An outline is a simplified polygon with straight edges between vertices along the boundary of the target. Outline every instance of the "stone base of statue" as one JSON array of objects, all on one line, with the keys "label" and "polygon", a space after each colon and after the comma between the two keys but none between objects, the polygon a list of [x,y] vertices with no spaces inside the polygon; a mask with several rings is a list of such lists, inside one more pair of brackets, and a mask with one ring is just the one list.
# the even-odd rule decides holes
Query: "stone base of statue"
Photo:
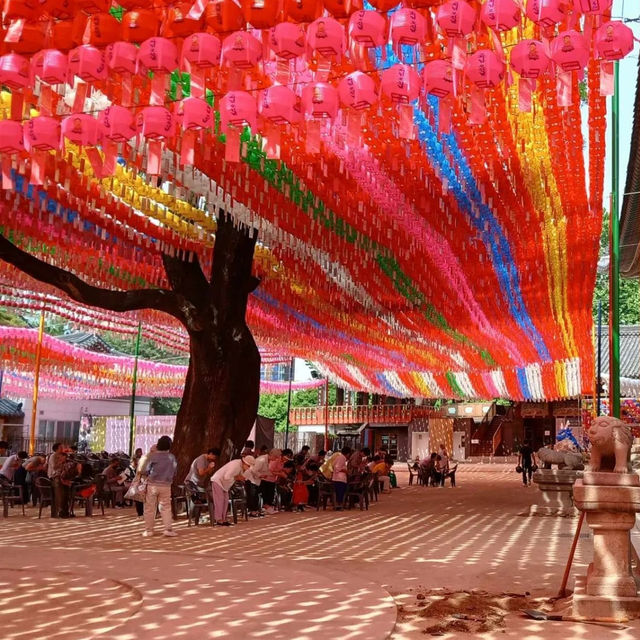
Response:
[{"label": "stone base of statue", "polygon": [[572,517],[578,513],[573,503],[573,488],[576,481],[581,475],[581,471],[561,469],[540,469],[534,473],[532,479],[537,485],[540,491],[540,504],[530,506],[530,515],[539,516]]},{"label": "stone base of statue", "polygon": [[586,520],[593,533],[593,561],[589,566],[587,575],[576,578],[573,600],[573,615],[591,618],[596,617],[627,618],[640,616],[639,582],[633,575],[631,564],[631,546],[630,531],[636,522],[636,513],[640,511],[640,478],[634,473],[587,472],[574,485],[574,498],[577,509],[586,513]]}]

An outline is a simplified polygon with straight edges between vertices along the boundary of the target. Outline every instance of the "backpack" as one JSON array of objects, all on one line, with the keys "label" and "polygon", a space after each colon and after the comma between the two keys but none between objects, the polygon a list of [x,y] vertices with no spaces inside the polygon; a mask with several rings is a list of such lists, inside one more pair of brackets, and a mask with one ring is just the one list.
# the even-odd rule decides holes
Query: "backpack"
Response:
[{"label": "backpack", "polygon": [[323,464],[320,469],[321,472],[326,478],[331,479],[333,472],[334,465],[338,455],[340,455],[340,452],[336,452],[327,460]]}]

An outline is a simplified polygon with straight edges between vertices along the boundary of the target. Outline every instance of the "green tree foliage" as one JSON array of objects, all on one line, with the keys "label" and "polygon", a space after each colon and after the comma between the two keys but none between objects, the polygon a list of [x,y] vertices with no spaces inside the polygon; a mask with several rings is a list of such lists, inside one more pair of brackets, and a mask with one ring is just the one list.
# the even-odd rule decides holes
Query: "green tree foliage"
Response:
[{"label": "green tree foliage", "polygon": [[23,318],[20,315],[9,309],[0,308],[0,325],[7,326],[24,328],[29,326],[29,323]]},{"label": "green tree foliage", "polygon": [[[287,393],[283,394],[261,394],[258,414],[265,417],[275,419],[275,425],[276,431],[284,431],[286,427],[287,401]],[[292,407],[305,406],[317,406],[319,395],[318,389],[292,391],[291,404]],[[333,400],[335,403],[335,387],[333,393]],[[290,425],[291,430],[295,429],[295,425]],[[331,398],[331,384],[330,386],[330,400]]]},{"label": "green tree foliage", "polygon": [[[640,282],[636,279],[620,279],[620,299],[619,304],[620,324],[640,324]],[[601,303],[603,325],[608,324],[609,314],[609,277],[608,273],[597,273],[593,301],[593,316],[596,326],[598,321],[598,304]],[[603,226],[600,241],[600,257],[608,255],[609,249],[609,215],[606,211],[603,215]]]}]

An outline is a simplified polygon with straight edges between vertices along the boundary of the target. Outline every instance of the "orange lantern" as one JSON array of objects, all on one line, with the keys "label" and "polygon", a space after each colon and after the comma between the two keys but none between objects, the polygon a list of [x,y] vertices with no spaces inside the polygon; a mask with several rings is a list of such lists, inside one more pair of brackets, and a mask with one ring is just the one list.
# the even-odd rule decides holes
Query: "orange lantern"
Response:
[{"label": "orange lantern", "polygon": [[159,30],[159,21],[155,11],[143,9],[139,10],[130,11],[124,14],[122,21],[123,38],[128,41],[138,43],[142,42],[157,35]]},{"label": "orange lantern", "polygon": [[324,0],[324,7],[336,19],[348,18],[354,13],[363,9],[363,0]]},{"label": "orange lantern", "polygon": [[322,15],[323,7],[321,0],[284,0],[284,15],[289,21],[299,23],[308,23],[314,21]]},{"label": "orange lantern", "polygon": [[67,51],[77,44],[74,40],[73,37],[74,26],[72,21],[68,20],[69,21],[58,21],[54,22],[51,32],[51,47],[63,51]]},{"label": "orange lantern", "polygon": [[233,0],[213,0],[206,5],[204,13],[205,24],[209,30],[218,33],[222,33],[236,31],[243,28],[245,21],[241,7]]},{"label": "orange lantern", "polygon": [[88,19],[86,35],[88,35],[87,44],[92,44],[96,46],[105,46],[114,42],[122,38],[122,24],[109,13],[98,13],[90,16]]},{"label": "orange lantern", "polygon": [[162,31],[161,35],[165,37],[186,37],[192,33],[200,31],[201,23],[201,19],[195,20],[187,17],[193,3],[187,2],[182,2],[174,5],[166,11],[166,15],[165,20],[162,26]]},{"label": "orange lantern", "polygon": [[245,20],[255,28],[260,29],[269,29],[279,22],[282,11],[281,0],[242,0],[242,10]]}]

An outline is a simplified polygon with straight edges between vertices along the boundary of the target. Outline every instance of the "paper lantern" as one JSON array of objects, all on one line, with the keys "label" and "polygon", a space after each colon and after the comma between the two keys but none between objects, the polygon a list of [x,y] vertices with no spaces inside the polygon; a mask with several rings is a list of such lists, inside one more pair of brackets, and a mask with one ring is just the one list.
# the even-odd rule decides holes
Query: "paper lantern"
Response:
[{"label": "paper lantern", "polygon": [[349,21],[348,31],[350,39],[365,47],[373,47],[382,46],[386,41],[386,18],[381,14],[375,11],[358,11],[352,15]]},{"label": "paper lantern", "polygon": [[305,86],[302,92],[302,108],[306,117],[317,119],[332,119],[336,117],[338,111],[339,99],[338,92],[332,85],[322,82],[317,82]]},{"label": "paper lantern", "polygon": [[138,132],[144,137],[150,140],[158,141],[175,136],[175,121],[174,117],[169,110],[161,106],[150,106],[142,109],[138,116],[137,124]]},{"label": "paper lantern", "polygon": [[381,78],[381,89],[383,94],[394,103],[408,104],[418,98],[421,86],[420,78],[417,72],[413,67],[403,64],[397,64],[383,71]]},{"label": "paper lantern", "polygon": [[407,45],[412,46],[425,41],[427,30],[427,23],[425,18],[414,9],[406,9],[402,8],[393,13],[390,20],[390,36],[395,49],[398,50],[401,45]]},{"label": "paper lantern", "polygon": [[620,21],[609,21],[601,25],[596,31],[594,39],[594,45],[599,57],[605,60],[612,61],[622,59],[632,51],[634,46],[634,36],[633,32],[630,28]]},{"label": "paper lantern", "polygon": [[14,120],[0,120],[0,154],[12,154],[24,151],[24,135],[22,123]]},{"label": "paper lantern", "polygon": [[104,12],[108,11],[111,5],[111,0],[73,0],[74,8],[86,12],[84,13],[92,14]]},{"label": "paper lantern", "polygon": [[179,105],[177,114],[178,122],[182,127],[183,130],[200,130],[213,127],[213,110],[209,104],[204,100],[199,98],[190,97],[182,100]]},{"label": "paper lantern", "polygon": [[163,36],[168,38],[177,37],[186,37],[195,32],[200,30],[202,21],[199,19],[193,19],[188,17],[189,12],[193,3],[191,2],[179,2],[166,9],[165,15],[165,19],[162,25],[161,30]]},{"label": "paper lantern", "polygon": [[465,67],[465,73],[471,82],[475,84],[478,88],[485,89],[493,88],[499,85],[503,81],[505,70],[505,65],[493,51],[486,49],[480,49],[470,56]]},{"label": "paper lantern", "polygon": [[[16,42],[5,42],[0,45],[14,53],[25,54],[32,54],[46,47],[49,39],[48,34],[48,26],[46,22],[41,22],[31,23],[27,22],[23,24],[20,39]],[[0,36],[0,44],[3,39]]]},{"label": "paper lantern", "polygon": [[36,21],[38,17],[38,8],[35,2],[27,0],[5,0],[3,4],[2,16],[5,23],[8,23],[14,20]]},{"label": "paper lantern", "polygon": [[69,20],[74,14],[73,0],[39,0],[40,8],[41,11],[49,16],[58,20]]},{"label": "paper lantern", "polygon": [[561,22],[565,19],[565,3],[561,0],[528,0],[526,7],[526,16],[537,25],[549,28]]},{"label": "paper lantern", "polygon": [[184,39],[181,56],[183,61],[185,60],[189,62],[191,66],[201,68],[208,68],[219,65],[221,52],[221,42],[218,37],[207,33],[195,33]]},{"label": "paper lantern", "polygon": [[245,21],[240,3],[235,0],[213,0],[206,5],[204,13],[204,19],[205,23],[210,30],[217,33],[227,33],[239,30],[243,28]]},{"label": "paper lantern", "polygon": [[98,119],[102,128],[103,135],[105,138],[114,142],[126,142],[135,136],[137,132],[133,113],[127,108],[117,105],[111,105],[101,112]]},{"label": "paper lantern", "polygon": [[222,131],[227,131],[230,126],[241,128],[248,125],[254,133],[257,129],[256,125],[257,119],[257,107],[255,98],[249,93],[242,91],[231,91],[221,99],[219,107]]},{"label": "paper lantern", "polygon": [[309,23],[315,20],[321,16],[323,12],[323,5],[321,0],[284,0],[284,16],[292,22],[299,23]]},{"label": "paper lantern", "polygon": [[241,69],[249,69],[255,67],[262,57],[262,43],[252,35],[244,31],[238,31],[225,38],[222,45],[222,58],[223,62],[231,66]]},{"label": "paper lantern", "polygon": [[122,20],[122,28],[123,38],[129,42],[140,43],[145,41],[158,35],[160,23],[155,11],[144,9],[130,11],[125,13]]},{"label": "paper lantern", "polygon": [[312,52],[316,51],[326,58],[339,57],[345,52],[346,46],[344,30],[341,24],[332,18],[320,18],[309,25],[307,32],[307,41],[309,48]]},{"label": "paper lantern", "polygon": [[575,30],[569,30],[560,33],[551,41],[551,59],[565,72],[583,69],[586,65],[589,57],[589,50],[584,36]]},{"label": "paper lantern", "polygon": [[142,43],[138,51],[137,61],[138,71],[142,68],[160,74],[168,74],[178,67],[177,50],[172,41],[165,38],[155,37],[147,40]]},{"label": "paper lantern", "polygon": [[400,4],[400,2],[396,0],[371,0],[370,3],[374,8],[384,13],[392,9]]},{"label": "paper lantern", "polygon": [[85,114],[74,114],[63,118],[61,125],[62,135],[73,143],[83,146],[97,146],[101,137],[101,127],[99,121],[91,115]]},{"label": "paper lantern", "polygon": [[476,15],[475,11],[468,3],[461,0],[453,0],[442,5],[437,9],[436,16],[436,20],[441,30],[449,37],[458,38],[467,36],[473,31]]},{"label": "paper lantern", "polygon": [[24,143],[27,151],[47,151],[59,149],[60,144],[60,125],[57,119],[46,116],[37,116],[25,122],[23,127],[24,133]]},{"label": "paper lantern", "polygon": [[105,52],[91,45],[82,45],[70,51],[68,55],[68,73],[70,85],[74,75],[89,83],[97,82],[106,79],[107,75],[107,68],[105,56]]},{"label": "paper lantern", "polygon": [[63,51],[69,51],[76,43],[73,39],[73,23],[70,21],[55,21],[51,27],[51,32],[50,47]]},{"label": "paper lantern", "polygon": [[440,5],[442,2],[442,0],[404,0],[403,5],[411,8],[424,9],[428,9]]},{"label": "paper lantern", "polygon": [[611,8],[614,0],[574,0],[574,9],[586,14],[598,15],[602,15]]},{"label": "paper lantern", "polygon": [[304,29],[302,25],[285,22],[277,25],[269,31],[269,45],[277,56],[284,59],[290,59],[298,57],[305,53],[306,38]]},{"label": "paper lantern", "polygon": [[31,70],[32,74],[48,84],[61,84],[66,82],[68,66],[68,57],[62,52],[56,49],[45,49],[36,54],[31,60]]},{"label": "paper lantern", "polygon": [[18,54],[12,53],[0,56],[0,85],[5,85],[13,90],[23,89],[30,84],[29,75],[30,68],[28,59]]},{"label": "paper lantern", "polygon": [[127,73],[131,74],[135,73],[138,52],[138,48],[133,44],[128,42],[120,41],[112,44],[107,47],[106,52],[107,66],[113,71],[117,73]]},{"label": "paper lantern", "polygon": [[242,4],[242,10],[245,21],[257,29],[270,29],[280,21],[282,12],[281,5],[281,0],[241,0]]},{"label": "paper lantern", "polygon": [[358,111],[369,108],[379,101],[375,82],[371,76],[359,71],[355,71],[346,76],[338,85],[338,92],[340,101],[344,106]]},{"label": "paper lantern", "polygon": [[259,111],[263,118],[276,125],[299,123],[302,117],[300,100],[293,91],[289,87],[281,85],[274,85],[263,91],[260,94],[258,106]]},{"label": "paper lantern", "polygon": [[433,95],[443,98],[453,93],[454,87],[453,83],[454,75],[454,70],[452,64],[447,60],[434,60],[425,64],[423,71],[423,84],[427,93]]},{"label": "paper lantern", "polygon": [[490,28],[496,31],[508,31],[520,23],[520,7],[512,0],[487,0],[482,6],[480,16],[482,21]]},{"label": "paper lantern", "polygon": [[363,6],[363,0],[323,0],[324,7],[335,19],[342,19],[347,18],[355,12],[362,10]]},{"label": "paper lantern", "polygon": [[97,46],[104,46],[122,39],[122,24],[109,13],[98,13],[89,16],[86,25],[83,39],[83,43],[90,44]]},{"label": "paper lantern", "polygon": [[510,56],[510,63],[512,67],[521,77],[526,78],[535,79],[548,69],[550,59],[545,50],[545,47],[542,42],[535,40],[521,40],[511,49]]}]

